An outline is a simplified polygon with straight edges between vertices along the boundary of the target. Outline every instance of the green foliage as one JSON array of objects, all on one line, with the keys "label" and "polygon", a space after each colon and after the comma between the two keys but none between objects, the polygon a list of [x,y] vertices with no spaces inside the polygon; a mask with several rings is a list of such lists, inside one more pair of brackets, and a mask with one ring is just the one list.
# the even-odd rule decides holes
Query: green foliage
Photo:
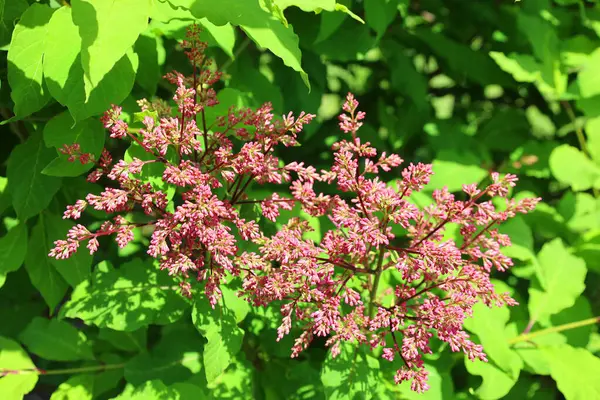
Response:
[{"label": "green foliage", "polygon": [[84,281],[75,288],[69,300],[61,307],[61,315],[68,318],[78,318],[89,324],[121,331],[133,331],[153,323],[164,324],[176,321],[184,314],[188,304],[176,291],[178,286],[169,285],[169,278],[158,273],[151,262],[145,262],[140,259],[136,259],[122,265],[117,270],[108,263],[104,262],[97,266],[91,280]]},{"label": "green foliage", "polygon": [[24,143],[17,146],[12,152],[8,160],[7,173],[8,183],[7,192],[11,195],[13,207],[19,219],[25,221],[46,209],[61,185],[61,179],[45,175],[42,171],[54,158],[56,153],[46,147],[43,141],[41,132],[37,132]]},{"label": "green foliage", "polygon": [[341,353],[334,358],[329,354],[323,365],[321,377],[325,390],[328,399],[356,399],[364,398],[364,394],[374,392],[378,383],[379,361],[368,354],[360,347],[344,344],[341,349]]},{"label": "green foliage", "polygon": [[19,339],[28,349],[32,353],[49,360],[60,361],[72,361],[79,360],[94,359],[91,346],[84,334],[66,322],[58,320],[46,320],[36,316],[20,335]]},{"label": "green foliage", "polygon": [[[57,399],[388,399],[543,398],[590,399],[599,398],[600,350],[597,322],[600,307],[600,131],[600,3],[568,0],[525,0],[517,2],[370,0],[230,0],[218,1],[196,0],[0,0],[0,132],[3,144],[0,151],[0,303],[0,398],[12,400],[27,396]],[[157,113],[137,114],[136,99],[163,100],[172,105],[173,87],[160,78],[174,69],[188,74],[190,68],[178,45],[190,23],[199,24],[215,67],[225,73],[217,95],[221,104],[205,111],[209,128],[231,106],[258,106],[271,100],[275,116],[303,110],[318,115],[299,138],[303,146],[284,149],[278,155],[286,161],[303,161],[320,171],[331,164],[327,149],[340,137],[336,128],[341,99],[352,90],[368,114],[359,137],[386,152],[397,152],[407,163],[432,162],[435,174],[425,189],[427,194],[446,187],[458,197],[464,183],[488,183],[491,170],[520,176],[514,198],[541,197],[543,201],[534,212],[501,225],[499,231],[510,236],[513,245],[500,250],[516,263],[508,272],[494,272],[496,292],[510,292],[520,305],[509,308],[491,308],[479,303],[464,324],[475,342],[483,345],[489,362],[464,360],[432,338],[432,354],[426,358],[430,391],[417,396],[407,384],[393,385],[393,376],[403,360],[390,362],[360,347],[344,345],[335,359],[319,337],[297,358],[289,358],[298,330],[276,342],[280,311],[252,306],[236,296],[240,282],[231,276],[221,300],[211,308],[199,284],[190,300],[180,294],[179,282],[158,267],[144,252],[152,230],[145,215],[136,209],[125,218],[136,225],[133,242],[118,251],[115,245],[104,246],[93,256],[83,247],[67,261],[47,257],[55,240],[63,239],[74,223],[60,218],[66,205],[103,188],[84,179],[95,163],[70,162],[58,149],[75,143],[97,160],[105,147],[126,159],[153,159],[137,143],[127,147],[108,136],[98,117],[114,103],[122,107],[132,130],[140,129],[143,116]],[[163,164],[145,164],[140,178],[174,197],[177,192],[162,180]],[[297,209],[281,213],[308,220],[315,231],[309,236],[319,239],[331,226],[330,221],[308,217]],[[81,223],[99,228],[98,214],[89,206]],[[393,272],[381,279],[381,294],[402,279]],[[417,205],[431,204],[431,198],[418,192],[409,198]],[[257,200],[266,196],[250,186],[249,191]],[[456,234],[449,228],[443,238],[455,240]],[[268,226],[274,232],[282,227],[279,221]],[[248,217],[254,218],[255,208],[247,207]]]},{"label": "green foliage", "polygon": [[584,282],[587,270],[584,261],[570,254],[560,239],[556,239],[544,245],[538,256],[539,266],[536,272],[536,279],[529,288],[529,312],[532,319],[545,321],[552,315],[572,306],[585,288]]}]

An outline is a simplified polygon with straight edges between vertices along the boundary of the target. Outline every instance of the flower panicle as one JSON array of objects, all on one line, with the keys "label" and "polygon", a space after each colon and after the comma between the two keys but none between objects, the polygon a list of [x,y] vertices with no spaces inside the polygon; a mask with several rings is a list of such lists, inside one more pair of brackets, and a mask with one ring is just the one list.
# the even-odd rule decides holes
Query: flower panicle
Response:
[{"label": "flower panicle", "polygon": [[[431,339],[435,337],[449,345],[451,351],[462,352],[470,359],[487,360],[483,348],[471,340],[463,325],[479,301],[489,306],[515,305],[515,301],[506,293],[496,293],[490,274],[510,268],[513,261],[501,252],[511,239],[497,229],[499,224],[517,215],[532,211],[540,199],[511,200],[507,197],[517,182],[517,176],[492,173],[489,186],[466,183],[458,195],[444,189],[433,191],[431,204],[422,208],[411,201],[411,195],[426,188],[434,171],[429,163],[406,163],[398,154],[379,153],[369,142],[362,142],[358,133],[366,116],[355,97],[349,92],[339,117],[339,129],[349,135],[332,145],[332,166],[320,171],[302,162],[284,163],[274,152],[278,146],[297,146],[299,134],[315,115],[288,113],[277,119],[268,103],[256,109],[231,107],[226,114],[207,121],[207,109],[219,103],[213,86],[221,76],[205,54],[206,47],[199,41],[197,27],[192,27],[182,45],[195,70],[192,77],[173,72],[164,77],[176,86],[173,107],[159,101],[139,101],[141,111],[147,114],[135,130],[122,120],[122,109],[114,105],[101,119],[112,138],[129,140],[144,151],[146,156],[115,160],[105,149],[87,180],[104,184],[105,188],[68,206],[63,217],[79,221],[88,207],[107,214],[107,220],[94,232],[81,223],[74,226],[63,240],[57,240],[49,255],[60,260],[74,255],[83,241],[91,254],[99,250],[101,236],[113,236],[120,248],[134,241],[136,229],[147,228],[151,238],[146,253],[157,260],[162,270],[179,280],[182,295],[191,296],[199,285],[214,308],[222,296],[221,287],[232,277],[241,281],[239,295],[256,307],[280,302],[282,318],[277,341],[289,334],[294,326],[302,328],[290,352],[294,358],[311,345],[315,337],[325,337],[334,357],[343,351],[342,343],[364,344],[374,351],[381,349],[382,359],[399,365],[393,378],[396,383],[410,381],[412,390],[422,392],[428,388],[423,356],[432,352]],[[304,216],[328,218],[334,226],[315,241],[308,219],[281,215],[298,207]],[[245,211],[249,204],[258,206],[263,218],[280,223],[278,232],[268,232]],[[249,197],[248,187],[269,184],[290,188],[259,199]],[[144,178],[144,170],[152,163],[162,164],[161,185]],[[399,283],[387,288],[380,287],[381,276],[392,272],[401,278]],[[446,234],[450,223],[459,228],[452,240]],[[320,192],[323,187],[336,187],[343,195]],[[394,174],[398,179],[388,184],[379,174]],[[505,198],[505,206],[497,208],[491,198]],[[143,213],[139,220],[130,218],[136,210]],[[399,230],[406,233],[406,238],[397,237]],[[65,151],[77,152],[76,148],[66,146]]]}]

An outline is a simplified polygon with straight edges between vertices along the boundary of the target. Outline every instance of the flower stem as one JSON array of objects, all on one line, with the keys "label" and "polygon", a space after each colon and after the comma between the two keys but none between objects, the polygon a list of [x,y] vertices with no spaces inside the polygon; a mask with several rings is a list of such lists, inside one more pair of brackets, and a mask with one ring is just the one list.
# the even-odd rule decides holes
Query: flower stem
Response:
[{"label": "flower stem", "polygon": [[536,331],[531,333],[525,333],[520,335],[513,338],[508,341],[509,344],[515,344],[520,342],[529,341],[535,337],[542,336],[547,334],[554,333],[577,328],[597,323],[600,323],[600,316],[595,317],[579,321],[569,323],[541,330]]},{"label": "flower stem", "polygon": [[375,276],[372,288],[371,287],[369,303],[368,312],[369,317],[372,317],[374,309],[377,291],[382,273],[382,269],[384,256],[386,248],[382,246],[379,255],[375,272]]},{"label": "flower stem", "polygon": [[90,366],[70,368],[51,370],[45,370],[36,368],[30,369],[16,370],[4,369],[0,369],[0,376],[14,375],[19,374],[53,375],[60,375],[103,371],[122,368],[126,365],[123,362],[118,364],[105,364]]}]

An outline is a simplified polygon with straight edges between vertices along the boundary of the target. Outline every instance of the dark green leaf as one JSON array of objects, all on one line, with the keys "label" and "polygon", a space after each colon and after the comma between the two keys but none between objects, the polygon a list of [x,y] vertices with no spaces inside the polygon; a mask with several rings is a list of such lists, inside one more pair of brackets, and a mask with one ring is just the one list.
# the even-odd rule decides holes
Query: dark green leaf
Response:
[{"label": "dark green leaf", "polygon": [[12,204],[20,220],[24,221],[37,214],[47,208],[55,194],[60,189],[61,179],[42,174],[42,170],[55,156],[55,151],[45,147],[41,133],[35,133],[24,143],[14,148],[8,161],[7,176],[9,183],[7,189],[12,198]]},{"label": "dark green leaf", "polygon": [[36,225],[33,229],[29,241],[27,255],[25,259],[25,266],[30,278],[32,284],[37,288],[49,307],[51,315],[54,309],[63,298],[68,288],[67,284],[53,266],[49,255],[50,249],[43,215],[41,215]]},{"label": "dark green leaf", "polygon": [[94,359],[91,345],[84,334],[73,326],[66,322],[54,319],[50,320],[37,317],[32,320],[19,337],[22,343],[27,347],[29,351],[45,359],[57,361],[74,361],[79,360]]},{"label": "dark green leaf", "polygon": [[27,253],[27,241],[28,239],[27,228],[25,224],[20,224],[13,228],[4,236],[0,240],[0,287],[3,287],[7,274],[20,268],[24,261]]}]

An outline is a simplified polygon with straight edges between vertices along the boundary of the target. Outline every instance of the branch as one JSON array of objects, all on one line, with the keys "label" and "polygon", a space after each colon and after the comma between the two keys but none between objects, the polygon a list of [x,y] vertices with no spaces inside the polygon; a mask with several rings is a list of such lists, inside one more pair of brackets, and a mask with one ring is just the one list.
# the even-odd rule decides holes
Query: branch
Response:
[{"label": "branch", "polygon": [[600,316],[595,317],[579,321],[569,323],[545,329],[530,333],[525,333],[508,340],[508,343],[512,345],[520,342],[529,341],[536,337],[541,336],[552,333],[562,332],[563,331],[577,328],[598,323],[600,323]]}]

